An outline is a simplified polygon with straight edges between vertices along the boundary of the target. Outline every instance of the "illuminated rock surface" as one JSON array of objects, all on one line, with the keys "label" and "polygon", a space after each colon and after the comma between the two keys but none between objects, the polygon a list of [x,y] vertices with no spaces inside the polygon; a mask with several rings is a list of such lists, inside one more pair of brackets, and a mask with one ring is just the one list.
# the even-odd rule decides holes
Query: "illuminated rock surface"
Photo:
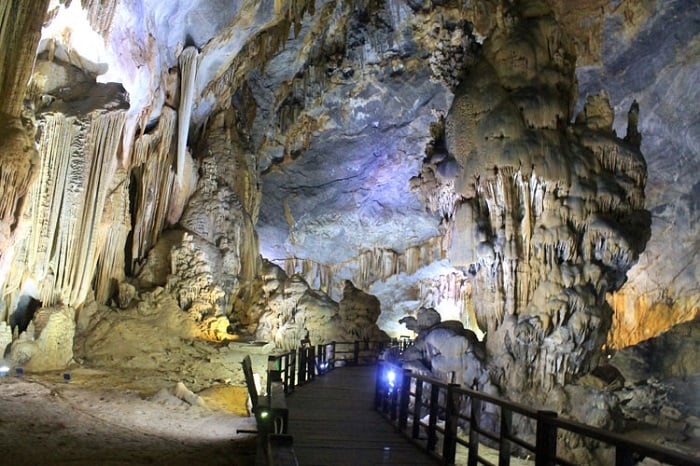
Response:
[{"label": "illuminated rock surface", "polygon": [[[637,386],[598,374],[603,349],[628,347],[686,321],[696,322],[700,308],[697,265],[699,216],[700,122],[698,102],[700,8],[696,1],[585,0],[443,2],[402,0],[348,2],[289,0],[271,2],[215,1],[32,1],[0,1],[0,315],[0,345],[11,364],[35,371],[81,366],[113,371],[158,372],[145,378],[170,390],[178,381],[195,392],[220,383],[242,383],[238,360],[249,351],[259,372],[272,348],[295,348],[307,334],[313,342],[421,335],[410,359],[417,369],[519,400],[556,409],[597,426],[620,429],[619,402],[640,396],[639,410],[624,413],[637,421],[698,437],[690,413],[675,414],[683,395],[659,405],[666,392],[640,379],[651,375],[648,363],[634,369]],[[673,377],[674,394],[694,393],[693,345],[659,377]],[[576,462],[606,462],[570,437],[561,441]],[[638,417],[645,406],[664,411],[652,420]],[[674,346],[643,344],[638,351],[663,352]]]}]

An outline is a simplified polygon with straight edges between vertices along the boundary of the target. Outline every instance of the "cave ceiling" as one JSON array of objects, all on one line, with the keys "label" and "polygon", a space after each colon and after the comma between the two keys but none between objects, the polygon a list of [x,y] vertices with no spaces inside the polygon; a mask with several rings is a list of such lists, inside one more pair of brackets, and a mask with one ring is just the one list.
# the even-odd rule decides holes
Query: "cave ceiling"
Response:
[{"label": "cave ceiling", "polygon": [[[472,290],[467,257],[447,244],[455,233],[455,206],[473,194],[469,189],[438,190],[453,179],[465,185],[473,182],[474,159],[465,152],[458,161],[444,138],[456,94],[472,102],[491,99],[495,88],[479,87],[478,65],[484,44],[511,19],[505,12],[513,2],[373,1],[158,1],[51,1],[38,47],[34,85],[38,99],[76,100],[55,90],[73,86],[79,74],[96,80],[89,102],[69,109],[86,129],[103,124],[84,116],[95,107],[123,111],[117,118],[123,141],[102,154],[113,172],[111,193],[138,162],[137,150],[149,135],[170,134],[177,151],[177,184],[167,184],[163,174],[153,189],[168,185],[171,209],[160,216],[154,231],[179,223],[196,232],[203,220],[192,217],[212,202],[201,186],[208,173],[223,180],[225,163],[248,166],[247,181],[223,181],[246,208],[248,217],[230,220],[231,225],[254,223],[260,254],[289,272],[300,272],[313,288],[323,288],[335,299],[342,297],[345,279],[378,296],[384,309],[379,325],[397,334],[403,330],[397,319],[423,305],[437,306],[445,319],[464,319],[464,295]],[[629,282],[608,300],[618,313],[612,327],[643,337],[643,317],[662,306],[672,321],[688,320],[698,313],[697,269],[700,149],[700,111],[697,81],[700,70],[700,7],[693,1],[523,1],[522,18],[535,18],[551,9],[557,25],[569,39],[557,92],[564,90],[554,106],[545,102],[548,91],[539,93],[541,115],[561,104],[557,117],[569,124],[584,107],[587,96],[605,92],[614,115],[616,136],[625,137],[633,101],[639,104],[638,128],[647,169],[646,208],[652,214],[651,235],[636,264],[628,272]],[[125,230],[114,247],[129,250],[125,274],[134,276],[160,238],[157,233],[137,248]],[[219,123],[228,129],[227,145],[236,147],[236,162],[225,162],[216,151],[218,142],[205,134]],[[228,270],[225,256],[221,266],[227,286],[236,286],[239,268]],[[29,286],[18,278],[2,282],[7,294]],[[512,117],[494,110],[494,124],[513,129]],[[5,248],[0,267],[7,273],[17,252]],[[106,261],[98,253],[81,261],[89,268]],[[426,188],[425,167],[432,165],[436,183]],[[221,238],[236,230],[232,227],[210,240],[222,250]],[[458,89],[467,77],[480,94]],[[508,93],[518,87],[495,73]],[[544,122],[539,143],[548,138],[549,122]],[[219,168],[208,168],[206,150]],[[521,35],[522,43],[535,44],[533,36]],[[71,64],[60,68],[60,74],[49,63]],[[555,168],[539,174],[569,173]],[[174,136],[174,119],[178,118],[179,136]],[[111,210],[128,209],[106,201]],[[462,211],[456,222],[471,218]],[[480,159],[480,170],[492,162]],[[58,111],[47,106],[37,113]],[[489,55],[499,57],[496,45]],[[245,254],[239,247],[236,261]]]}]

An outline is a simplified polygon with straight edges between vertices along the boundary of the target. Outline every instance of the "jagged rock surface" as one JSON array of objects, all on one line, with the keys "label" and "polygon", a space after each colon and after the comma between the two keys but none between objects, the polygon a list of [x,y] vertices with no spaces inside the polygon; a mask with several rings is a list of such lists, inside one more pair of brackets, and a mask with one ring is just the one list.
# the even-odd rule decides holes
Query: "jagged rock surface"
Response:
[{"label": "jagged rock surface", "polygon": [[[0,175],[0,316],[15,327],[34,326],[52,303],[75,307],[84,321],[93,299],[122,310],[95,314],[115,328],[152,287],[167,287],[171,317],[188,332],[172,344],[198,337],[220,340],[238,335],[294,347],[307,330],[313,341],[382,337],[370,321],[397,337],[408,332],[398,319],[429,308],[486,338],[490,381],[507,390],[534,385],[549,388],[556,406],[585,415],[565,399],[586,398],[594,424],[611,426],[613,400],[589,388],[559,387],[594,368],[600,347],[629,345],[697,314],[697,123],[698,5],[689,0],[420,2],[409,0],[231,2],[183,1],[55,1],[45,18],[37,12],[49,4],[43,0],[28,8],[19,0],[0,4],[1,34]],[[653,217],[649,250],[634,264],[648,237],[648,217],[642,208],[647,169],[638,152],[640,145],[650,164],[646,194]],[[569,441],[579,463],[591,462],[582,445]],[[103,357],[121,342],[116,338],[104,340]],[[282,268],[261,266],[259,253]],[[31,86],[25,84],[37,56]]]},{"label": "jagged rock surface", "polygon": [[35,314],[34,318],[26,330],[17,339],[13,341],[7,358],[12,365],[21,366],[26,370],[39,372],[53,370],[61,370],[67,367],[73,360],[73,343],[76,326],[74,309],[69,307],[44,307]]},{"label": "jagged rock surface", "polygon": [[700,313],[700,296],[698,290],[698,226],[700,221],[698,173],[700,168],[700,111],[694,103],[700,99],[697,83],[700,78],[700,32],[696,24],[700,18],[700,5],[696,2],[684,0],[665,2],[629,2],[605,19],[600,62],[594,65],[580,68],[577,73],[582,94],[606,89],[615,107],[614,129],[621,135],[626,133],[626,111],[635,100],[639,106],[639,131],[641,135],[641,148],[647,162],[649,176],[646,192],[646,205],[653,217],[651,238],[637,265],[630,270],[626,285],[609,299],[615,314],[609,345],[620,348],[649,338],[680,322],[691,320]]},{"label": "jagged rock surface", "polygon": [[376,297],[367,294],[358,289],[350,282],[346,282],[342,298],[339,303],[334,301],[324,293],[312,290],[299,274],[288,277],[281,268],[265,260],[261,280],[253,283],[255,290],[249,300],[240,299],[234,307],[233,323],[246,333],[252,334],[259,340],[273,341],[280,347],[286,349],[296,349],[301,341],[307,338],[314,344],[324,342],[352,342],[357,341],[374,342],[387,341],[388,337],[379,328],[376,323],[381,311],[380,304]]}]

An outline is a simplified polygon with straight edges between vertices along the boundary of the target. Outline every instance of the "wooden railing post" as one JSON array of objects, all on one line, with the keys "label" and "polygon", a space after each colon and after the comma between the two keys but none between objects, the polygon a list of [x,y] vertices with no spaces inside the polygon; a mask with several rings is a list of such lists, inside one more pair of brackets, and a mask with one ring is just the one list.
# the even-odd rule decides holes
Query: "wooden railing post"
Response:
[{"label": "wooden railing post", "polygon": [[290,391],[293,391],[297,383],[296,380],[296,369],[297,365],[296,356],[296,351],[291,351],[293,352],[288,353],[289,359],[287,365],[287,369],[289,380],[288,387],[290,387]]},{"label": "wooden railing post", "polygon": [[355,341],[354,344],[354,352],[353,356],[354,365],[358,365],[359,363],[359,354],[360,348],[359,341]]},{"label": "wooden railing post", "polygon": [[481,400],[471,397],[470,423],[469,438],[469,448],[467,466],[477,466],[478,462],[478,457],[479,435],[478,431],[481,408]]},{"label": "wooden railing post", "polygon": [[548,419],[556,418],[558,413],[551,411],[537,411],[537,418],[536,442],[535,461],[535,466],[554,466],[556,462],[557,432],[557,427],[547,422]]},{"label": "wooden railing post", "polygon": [[336,342],[332,340],[331,345],[331,355],[332,355],[330,359],[330,368],[333,369],[335,368],[336,354]]},{"label": "wooden railing post", "polygon": [[306,357],[305,350],[302,346],[298,350],[298,359],[297,357],[298,365],[297,363],[298,371],[297,380],[300,385],[306,382],[306,377],[305,373],[306,369]]},{"label": "wooden railing post", "polygon": [[404,368],[402,376],[399,404],[398,423],[398,429],[403,432],[407,427],[408,412],[410,397],[411,375],[412,371]]},{"label": "wooden railing post", "polygon": [[447,390],[445,412],[445,422],[443,446],[443,463],[446,465],[452,465],[455,463],[458,419],[460,408],[460,396],[455,393],[455,390],[461,386],[458,384],[449,384]]},{"label": "wooden railing post", "polygon": [[276,367],[277,365],[276,356],[269,355],[268,357],[267,372],[266,391],[267,395],[271,393],[272,379],[274,375],[278,368]]},{"label": "wooden railing post", "polygon": [[325,346],[322,344],[318,344],[316,347],[316,361],[317,375],[321,375],[325,372],[324,367],[325,359],[326,355]]},{"label": "wooden railing post", "polygon": [[511,449],[511,442],[509,439],[512,433],[512,411],[503,406],[499,409],[501,410],[500,423],[499,450],[499,466],[510,466]]},{"label": "wooden railing post", "polygon": [[434,452],[437,445],[437,430],[436,432],[439,398],[439,386],[433,383],[431,386],[431,390],[429,410],[429,424],[428,429],[427,452]]},{"label": "wooden railing post", "polygon": [[288,377],[289,354],[285,353],[280,359],[280,363],[284,367],[280,367],[280,371],[281,381],[283,386],[283,390],[285,394],[289,394]]},{"label": "wooden railing post", "polygon": [[420,425],[421,413],[422,401],[423,381],[419,379],[416,379],[416,383],[414,405],[413,415],[412,432],[412,439],[418,439],[420,435]]},{"label": "wooden railing post", "polygon": [[307,348],[308,353],[308,360],[307,369],[309,373],[309,380],[311,381],[315,379],[316,373],[316,358],[315,349],[314,345]]}]

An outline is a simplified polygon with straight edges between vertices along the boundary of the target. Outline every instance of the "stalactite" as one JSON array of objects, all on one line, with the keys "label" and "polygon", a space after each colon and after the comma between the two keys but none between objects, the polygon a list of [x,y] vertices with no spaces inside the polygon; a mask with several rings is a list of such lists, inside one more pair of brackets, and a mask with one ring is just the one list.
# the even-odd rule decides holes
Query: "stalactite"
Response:
[{"label": "stalactite", "polygon": [[35,184],[32,194],[32,205],[33,221],[28,250],[29,254],[28,263],[35,266],[29,271],[40,280],[46,276],[53,249],[62,209],[65,188],[70,175],[69,168],[72,141],[78,136],[78,128],[62,114],[50,114],[45,116],[40,143],[42,157],[39,181]]},{"label": "stalactite", "polygon": [[70,280],[61,286],[57,282],[57,289],[63,289],[63,296],[71,296],[66,302],[69,306],[83,303],[91,287],[99,250],[102,245],[98,243],[105,240],[97,235],[102,218],[106,198],[117,159],[117,154],[121,141],[126,111],[117,111],[92,115],[89,132],[85,142],[85,155],[91,159],[85,190],[85,196],[81,210],[80,226],[76,236],[76,242],[71,242],[73,256],[71,265],[66,268]]},{"label": "stalactite", "polygon": [[102,221],[102,226],[99,231],[100,241],[104,245],[99,252],[98,264],[95,277],[95,299],[99,302],[107,302],[117,289],[118,284],[124,281],[125,275],[125,259],[124,246],[127,242],[127,238],[131,228],[131,221],[129,211],[129,181],[124,169],[119,169],[114,177],[113,185],[110,189]]},{"label": "stalactite", "polygon": [[185,160],[187,148],[188,136],[195,93],[195,87],[199,57],[199,52],[197,48],[193,46],[189,46],[183,50],[179,58],[181,82],[180,97],[180,103],[178,113],[178,136],[177,159],[177,177],[178,185],[182,187],[184,183]]},{"label": "stalactite", "polygon": [[139,189],[134,208],[135,215],[132,248],[132,267],[145,258],[146,254],[156,243],[165,225],[173,186],[174,174],[172,167],[171,148],[177,122],[176,111],[164,106],[158,125],[152,133],[144,134],[138,138],[134,146],[134,156],[133,162],[136,182]]},{"label": "stalactite", "polygon": [[[109,223],[103,222],[106,200],[111,191],[125,119],[125,110],[108,112],[96,111],[80,119],[59,114],[44,114],[40,123],[40,143],[41,165],[40,178],[32,189],[31,229],[22,249],[25,253],[17,259],[9,281],[16,290],[26,278],[38,282],[39,298],[45,306],[61,302],[71,306],[83,303],[92,286],[99,254],[103,251],[113,219],[110,215]],[[123,247],[118,247],[113,258],[106,260],[119,270],[103,270],[102,276],[119,277],[123,270],[118,254],[123,254]],[[6,286],[5,293],[13,291]]]},{"label": "stalactite", "polygon": [[32,71],[44,16],[50,0],[38,0],[30,2],[19,0],[1,0],[0,5],[0,93],[3,97],[0,102],[0,114],[6,114],[15,117],[19,117],[24,104],[24,96]]},{"label": "stalactite", "polygon": [[288,258],[281,262],[281,266],[289,276],[300,274],[312,288],[322,290],[337,299],[344,286],[345,278],[338,272],[345,270],[353,271],[352,282],[361,289],[368,289],[375,281],[388,279],[389,277],[403,273],[410,275],[422,267],[444,258],[444,252],[441,237],[432,237],[422,244],[410,247],[402,252],[380,248],[362,251],[354,258],[344,262],[332,265],[319,263],[310,259]]},{"label": "stalactite", "polygon": [[94,30],[104,37],[106,37],[109,33],[118,2],[118,0],[81,0],[81,5],[83,9],[87,11],[88,21]]},{"label": "stalactite", "polygon": [[[7,275],[13,273],[10,269],[12,257],[16,249],[18,227],[27,203],[27,198],[35,173],[35,162],[38,157],[34,137],[34,129],[30,118],[23,118],[24,99],[34,62],[42,25],[49,0],[40,0],[29,2],[18,0],[0,0],[0,96],[0,152],[2,159],[0,166],[0,290],[5,286]],[[3,309],[0,317],[5,317]]]}]

